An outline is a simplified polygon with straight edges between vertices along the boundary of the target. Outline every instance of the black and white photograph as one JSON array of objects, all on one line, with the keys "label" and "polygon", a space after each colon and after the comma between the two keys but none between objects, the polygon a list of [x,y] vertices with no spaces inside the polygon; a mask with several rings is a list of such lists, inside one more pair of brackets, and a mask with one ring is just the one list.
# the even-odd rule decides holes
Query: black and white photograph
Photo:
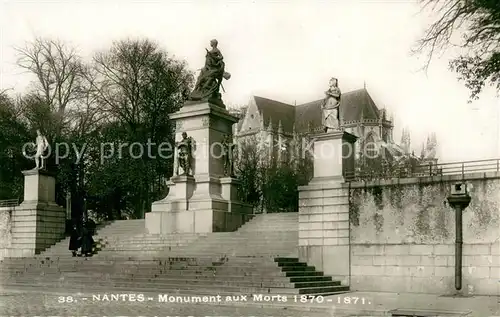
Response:
[{"label": "black and white photograph", "polygon": [[500,1],[494,0],[191,0],[122,1],[2,0],[0,4],[0,316],[255,317],[346,317],[350,316],[421,317],[500,317]]}]

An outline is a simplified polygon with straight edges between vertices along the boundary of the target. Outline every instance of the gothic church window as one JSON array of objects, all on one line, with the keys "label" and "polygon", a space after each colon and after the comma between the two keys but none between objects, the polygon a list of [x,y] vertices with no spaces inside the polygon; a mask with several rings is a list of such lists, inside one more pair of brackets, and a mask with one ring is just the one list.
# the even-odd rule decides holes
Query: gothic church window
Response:
[{"label": "gothic church window", "polygon": [[369,133],[365,140],[365,155],[369,158],[374,158],[378,156],[378,147],[375,141],[375,138],[373,133]]}]

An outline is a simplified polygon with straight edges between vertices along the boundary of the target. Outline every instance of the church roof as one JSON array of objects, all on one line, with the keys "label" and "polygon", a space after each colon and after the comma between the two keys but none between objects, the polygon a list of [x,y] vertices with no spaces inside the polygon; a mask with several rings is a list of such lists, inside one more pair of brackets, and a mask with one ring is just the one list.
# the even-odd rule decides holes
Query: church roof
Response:
[{"label": "church roof", "polygon": [[[340,115],[343,122],[359,121],[361,118],[377,120],[379,119],[379,110],[366,89],[360,89],[342,94],[340,108]],[[321,108],[323,103],[323,99],[321,99],[297,106],[296,113],[296,125],[297,131],[306,132],[309,124],[312,128],[321,126],[322,114]]]},{"label": "church roof", "polygon": [[278,129],[279,121],[281,120],[282,127],[284,132],[292,133],[293,129],[293,125],[295,121],[295,106],[262,97],[254,96],[255,103],[259,111],[263,116],[264,121],[264,125],[267,129],[270,121],[272,122],[273,129]]},{"label": "church roof", "polygon": [[[321,126],[323,99],[317,100],[296,106],[257,96],[254,96],[255,103],[264,120],[264,126],[268,127],[270,120],[272,123],[273,129],[277,129],[280,121],[284,132],[289,133],[293,132],[294,123],[297,132],[307,132],[309,128],[316,129]],[[342,94],[341,103],[341,118],[343,122],[349,122],[358,121],[362,118],[375,120],[379,120],[379,110],[366,89],[363,88]]]},{"label": "church roof", "polygon": [[367,90],[363,88],[343,94],[341,100],[341,114],[344,113],[342,120],[345,122],[361,120],[362,115],[364,119],[372,119],[376,120],[379,119],[379,110]]}]

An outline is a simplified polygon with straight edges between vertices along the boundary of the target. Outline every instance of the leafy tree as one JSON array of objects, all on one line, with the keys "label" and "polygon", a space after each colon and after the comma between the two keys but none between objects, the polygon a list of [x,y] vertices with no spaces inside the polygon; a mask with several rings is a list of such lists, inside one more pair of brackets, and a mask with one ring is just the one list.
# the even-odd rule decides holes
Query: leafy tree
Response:
[{"label": "leafy tree", "polygon": [[[81,217],[85,197],[90,208],[102,219],[118,219],[124,213],[139,217],[148,209],[153,199],[159,199],[165,191],[164,179],[172,174],[172,158],[160,159],[154,144],[173,143],[173,128],[168,116],[180,108],[188,93],[193,79],[185,64],[171,57],[155,43],[147,40],[130,40],[115,42],[109,50],[97,53],[91,63],[85,64],[73,47],[60,41],[37,38],[18,51],[19,56],[18,65],[35,75],[28,93],[15,100],[3,100],[0,139],[6,150],[10,147],[21,148],[20,144],[26,140],[33,141],[36,129],[41,129],[52,145],[65,143],[69,145],[67,156],[56,161],[54,155],[52,165],[57,165],[58,176],[56,196],[59,204],[64,205],[66,193],[71,193],[73,216],[77,218]],[[120,144],[140,143],[146,151],[149,143],[153,144],[150,158],[146,153],[138,159],[133,159],[125,147],[121,156],[116,155]],[[6,168],[1,165],[0,188],[22,188],[22,179],[16,179],[18,186],[11,186],[6,180],[12,178],[10,170],[20,171],[19,167]],[[100,147],[106,143],[112,144],[116,154],[103,161]],[[31,164],[24,158],[19,158],[14,164]],[[13,192],[0,193],[0,197],[12,198]],[[23,140],[17,140],[13,135],[23,136]]]},{"label": "leafy tree", "polygon": [[[180,109],[192,86],[193,76],[186,68],[186,64],[171,57],[155,43],[148,40],[123,40],[114,43],[108,51],[97,53],[93,60],[93,69],[96,75],[92,85],[93,93],[102,111],[107,116],[107,122],[100,136],[101,143],[112,143],[115,150],[126,144],[121,154],[108,159],[100,167],[94,166],[99,175],[109,178],[108,182],[116,187],[112,192],[96,184],[92,191],[96,196],[105,197],[108,202],[111,198],[121,202],[125,197],[129,208],[135,212],[134,217],[140,217],[149,210],[151,203],[165,189],[153,186],[166,176],[173,175],[173,157],[159,158],[158,147],[161,143],[167,143],[173,148],[174,139],[173,128],[168,116]],[[130,145],[137,142],[144,150],[144,154],[137,158],[132,155]],[[110,130],[111,126],[116,129],[116,133]],[[145,151],[151,149],[150,153]]]},{"label": "leafy tree", "polygon": [[28,128],[25,122],[19,119],[20,109],[15,100],[10,97],[3,91],[0,95],[0,162],[2,162],[0,170],[0,200],[18,198],[22,198],[23,188],[23,178],[20,171],[30,168],[30,162],[23,156],[22,149],[24,144],[30,141],[29,138]]},{"label": "leafy tree", "polygon": [[265,173],[265,180],[262,185],[262,189],[264,196],[264,203],[265,207],[268,212],[298,212],[298,176],[296,171],[288,165],[282,164],[271,164],[267,169]]},{"label": "leafy tree", "polygon": [[470,90],[470,100],[477,99],[486,84],[490,84],[500,91],[500,5],[498,0],[448,0],[442,1],[422,0],[423,8],[429,8],[438,15],[437,19],[427,30],[424,35],[418,42],[415,52],[427,52],[427,60],[424,67],[427,68],[436,52],[443,49],[457,46],[463,49],[466,53],[450,61],[449,65],[451,69],[458,74],[458,78],[465,82],[465,86]]},{"label": "leafy tree", "polygon": [[260,152],[257,146],[257,141],[251,138],[246,140],[237,148],[238,154],[238,159],[235,165],[235,170],[238,177],[242,184],[238,189],[240,198],[245,202],[250,204],[257,209],[261,201],[262,194],[261,185],[261,179]]},{"label": "leafy tree", "polygon": [[304,157],[297,155],[291,155],[295,158],[291,162],[282,161],[278,161],[278,155],[274,151],[269,160],[269,153],[263,149],[263,145],[256,136],[252,137],[246,137],[239,148],[240,152],[236,167],[238,177],[242,183],[240,190],[242,200],[253,205],[255,209],[265,210],[270,213],[275,212],[294,212],[298,211],[298,186],[305,185],[309,182],[312,176],[312,157],[306,152]]}]

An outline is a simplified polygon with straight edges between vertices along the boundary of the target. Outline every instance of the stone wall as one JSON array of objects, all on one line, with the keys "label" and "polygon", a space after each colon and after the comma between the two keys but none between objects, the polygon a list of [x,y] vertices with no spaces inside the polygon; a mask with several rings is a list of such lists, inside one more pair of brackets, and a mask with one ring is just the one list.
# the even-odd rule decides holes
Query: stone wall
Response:
[{"label": "stone wall", "polygon": [[8,250],[11,246],[12,240],[12,217],[13,207],[0,207],[0,260],[4,258]]},{"label": "stone wall", "polygon": [[[454,265],[455,217],[454,212],[446,201],[451,185],[462,180],[462,177],[440,176],[442,177],[405,179],[364,183],[351,183],[350,198],[351,284],[352,290],[373,291],[420,292],[446,294],[454,292]],[[465,293],[495,295],[499,294],[500,262],[500,174],[467,174],[465,178],[472,201],[463,214],[463,288]]]}]

